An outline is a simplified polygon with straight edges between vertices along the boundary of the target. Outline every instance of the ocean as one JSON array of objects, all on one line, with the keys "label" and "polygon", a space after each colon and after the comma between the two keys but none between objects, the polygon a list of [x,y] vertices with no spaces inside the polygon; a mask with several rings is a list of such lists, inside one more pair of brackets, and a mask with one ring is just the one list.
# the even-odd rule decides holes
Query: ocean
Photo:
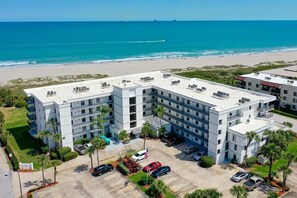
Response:
[{"label": "ocean", "polygon": [[157,58],[189,57],[245,53],[250,53],[297,50],[297,21],[178,21],[158,22],[153,22],[6,22],[0,23],[0,67],[16,66],[40,64],[55,64],[97,62],[120,60],[146,59]]}]

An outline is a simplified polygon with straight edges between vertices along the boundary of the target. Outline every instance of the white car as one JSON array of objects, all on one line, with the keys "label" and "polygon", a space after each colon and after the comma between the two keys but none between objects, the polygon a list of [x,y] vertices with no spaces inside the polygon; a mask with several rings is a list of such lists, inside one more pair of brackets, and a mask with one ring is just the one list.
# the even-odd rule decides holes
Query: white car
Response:
[{"label": "white car", "polygon": [[84,147],[87,149],[91,147],[92,147],[94,146],[90,143],[86,143],[85,142]]},{"label": "white car", "polygon": [[198,153],[193,156],[193,158],[195,161],[199,161],[205,154],[206,156],[206,152],[204,151],[199,151]]},{"label": "white car", "polygon": [[132,157],[133,160],[136,161],[142,160],[147,158],[148,156],[149,155],[147,150],[142,150],[138,152],[134,155]]}]

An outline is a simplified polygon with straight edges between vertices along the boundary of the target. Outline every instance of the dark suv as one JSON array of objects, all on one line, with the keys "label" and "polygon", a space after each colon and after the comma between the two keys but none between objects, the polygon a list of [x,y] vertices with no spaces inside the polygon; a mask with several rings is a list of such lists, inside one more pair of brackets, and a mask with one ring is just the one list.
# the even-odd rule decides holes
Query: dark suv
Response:
[{"label": "dark suv", "polygon": [[101,175],[111,171],[113,171],[114,167],[110,164],[105,164],[95,167],[92,173],[93,176],[101,176]]},{"label": "dark suv", "polygon": [[183,137],[179,137],[178,136],[170,138],[167,140],[167,144],[166,145],[170,147],[173,146],[180,144],[184,142],[184,138]]}]

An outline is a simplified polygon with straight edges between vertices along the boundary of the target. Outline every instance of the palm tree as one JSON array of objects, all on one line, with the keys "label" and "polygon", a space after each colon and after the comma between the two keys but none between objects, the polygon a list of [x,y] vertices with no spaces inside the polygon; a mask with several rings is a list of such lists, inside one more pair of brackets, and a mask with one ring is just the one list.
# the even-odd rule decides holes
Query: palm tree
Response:
[{"label": "palm tree", "polygon": [[57,127],[57,124],[58,126],[57,120],[54,118],[50,118],[52,119],[49,119],[48,123],[50,127],[51,127],[54,134],[56,134],[57,130],[56,131]]},{"label": "palm tree", "polygon": [[35,138],[39,138],[44,139],[45,138],[46,139],[46,143],[49,147],[49,139],[52,135],[52,133],[47,130],[43,131],[41,131],[34,136]]},{"label": "palm tree", "polygon": [[57,166],[61,165],[62,163],[62,161],[60,160],[53,160],[52,159],[51,164],[54,168],[54,183],[56,183],[56,178],[58,173],[57,170]]},{"label": "palm tree", "polygon": [[245,150],[245,161],[244,159],[245,163],[245,167],[247,167],[247,161],[248,155],[247,151],[248,153],[248,148],[251,143],[253,140],[260,141],[260,139],[257,133],[253,131],[248,132],[246,133],[247,143]]},{"label": "palm tree", "polygon": [[185,198],[218,198],[222,197],[222,193],[218,192],[217,189],[211,188],[213,189],[198,189],[191,193],[187,193],[184,197]]},{"label": "palm tree", "polygon": [[108,113],[112,111],[112,109],[105,105],[101,106],[100,106],[96,109],[98,109],[99,112],[100,110],[100,115],[93,124],[97,125],[98,128],[102,129],[102,134],[105,135],[105,124],[106,120],[105,118]]},{"label": "palm tree", "polygon": [[231,195],[237,198],[246,198],[248,197],[248,193],[245,187],[237,185],[235,185],[230,189],[230,193],[233,194]]},{"label": "palm tree", "polygon": [[160,130],[162,127],[162,118],[165,111],[164,107],[160,105],[158,105],[154,110],[154,112],[157,116],[159,118],[160,124],[159,132],[162,130]]},{"label": "palm tree", "polygon": [[144,138],[144,142],[143,149],[147,148],[146,147],[146,138],[152,131],[151,127],[150,126],[149,122],[145,122],[143,125],[142,129],[141,130],[141,134]]},{"label": "palm tree", "polygon": [[48,163],[48,159],[49,160],[47,155],[42,154],[42,155],[37,156],[37,160],[39,164],[40,163],[42,170],[42,176],[43,186],[45,186],[44,170],[45,165]]},{"label": "palm tree", "polygon": [[277,145],[273,143],[269,143],[267,144],[266,144],[261,147],[261,151],[265,157],[267,157],[269,160],[269,170],[268,179],[271,180],[272,178],[272,168],[273,162],[281,157],[281,152],[282,152],[281,148]]},{"label": "palm tree", "polygon": [[66,138],[62,137],[64,138],[62,138],[61,134],[55,133],[57,134],[53,134],[52,136],[52,140],[58,145],[58,149],[61,148],[61,141]]},{"label": "palm tree", "polygon": [[91,170],[93,170],[93,159],[92,155],[93,155],[95,151],[95,147],[89,147],[86,151],[86,152],[90,158],[91,162]]},{"label": "palm tree", "polygon": [[282,159],[283,158],[287,161],[287,165],[285,166],[290,167],[293,162],[297,162],[297,153],[292,152],[288,151],[286,153],[285,151],[282,155]]},{"label": "palm tree", "polygon": [[167,188],[165,184],[162,180],[154,180],[154,182],[150,185],[149,190],[150,194],[154,197],[158,197],[157,198],[162,196],[162,194],[167,192]]},{"label": "palm tree", "polygon": [[129,135],[126,130],[122,130],[118,135],[118,138],[123,141],[129,138]]},{"label": "palm tree", "polygon": [[283,178],[282,187],[282,191],[285,192],[286,184],[287,179],[290,174],[292,174],[292,169],[288,167],[285,165],[281,166],[278,170],[278,171],[282,172]]},{"label": "palm tree", "polygon": [[105,148],[105,142],[102,138],[96,137],[94,137],[91,141],[92,144],[96,150],[97,159],[97,163],[99,167],[99,149],[101,149]]}]

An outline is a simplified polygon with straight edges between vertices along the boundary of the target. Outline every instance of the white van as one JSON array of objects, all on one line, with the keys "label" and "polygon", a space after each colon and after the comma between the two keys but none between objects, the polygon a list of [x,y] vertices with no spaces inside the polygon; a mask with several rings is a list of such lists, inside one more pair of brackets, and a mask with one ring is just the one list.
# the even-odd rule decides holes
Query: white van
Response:
[{"label": "white van", "polygon": [[194,146],[189,145],[185,147],[184,150],[185,153],[189,154],[198,150],[198,148]]},{"label": "white van", "polygon": [[146,150],[142,150],[138,152],[134,155],[132,157],[133,160],[136,161],[142,160],[147,158],[148,156],[148,151]]}]

